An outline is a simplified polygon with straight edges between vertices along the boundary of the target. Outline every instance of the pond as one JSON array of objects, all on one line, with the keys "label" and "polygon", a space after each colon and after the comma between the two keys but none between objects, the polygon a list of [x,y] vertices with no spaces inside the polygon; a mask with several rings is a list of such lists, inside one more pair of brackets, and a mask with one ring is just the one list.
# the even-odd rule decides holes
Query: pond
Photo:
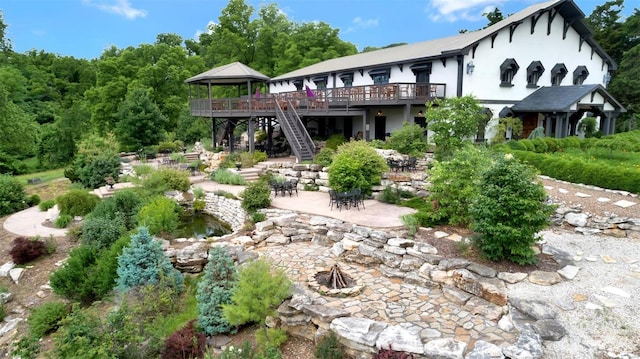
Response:
[{"label": "pond", "polygon": [[205,213],[185,213],[181,218],[177,229],[171,234],[176,238],[195,238],[200,239],[215,236],[222,236],[233,232],[229,225],[216,217]]}]

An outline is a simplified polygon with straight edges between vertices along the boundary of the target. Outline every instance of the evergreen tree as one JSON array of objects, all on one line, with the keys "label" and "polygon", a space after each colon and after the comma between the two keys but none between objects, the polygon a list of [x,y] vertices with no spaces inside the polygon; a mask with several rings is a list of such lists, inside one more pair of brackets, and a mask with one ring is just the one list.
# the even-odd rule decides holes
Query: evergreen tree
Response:
[{"label": "evergreen tree", "polygon": [[125,99],[119,107],[117,115],[119,119],[116,129],[116,134],[123,150],[128,151],[136,151],[144,147],[152,145],[156,145],[164,138],[165,128],[167,124],[167,118],[163,115],[158,106],[152,99],[150,90],[138,87],[128,92]]},{"label": "evergreen tree", "polygon": [[178,291],[182,290],[183,282],[183,278],[181,273],[173,267],[168,258],[164,254],[160,242],[153,238],[146,227],[138,227],[138,233],[131,236],[131,242],[130,246],[124,249],[122,253],[118,258],[117,281],[117,288],[121,291],[127,291],[131,288],[160,283],[162,277],[166,278],[168,283]]},{"label": "evergreen tree", "polygon": [[248,323],[259,323],[264,327],[267,316],[277,316],[276,308],[290,295],[291,283],[282,270],[273,271],[270,267],[270,263],[263,259],[258,259],[248,264],[240,270],[238,285],[233,289],[233,293],[231,299],[233,303],[222,306],[225,317],[230,324],[237,325]]},{"label": "evergreen tree", "polygon": [[237,272],[232,259],[223,247],[216,247],[209,253],[209,261],[205,267],[203,277],[199,283],[196,296],[199,311],[198,320],[202,329],[206,334],[211,336],[230,332],[232,327],[222,313],[222,305],[231,303],[231,298],[232,290],[237,280]]}]

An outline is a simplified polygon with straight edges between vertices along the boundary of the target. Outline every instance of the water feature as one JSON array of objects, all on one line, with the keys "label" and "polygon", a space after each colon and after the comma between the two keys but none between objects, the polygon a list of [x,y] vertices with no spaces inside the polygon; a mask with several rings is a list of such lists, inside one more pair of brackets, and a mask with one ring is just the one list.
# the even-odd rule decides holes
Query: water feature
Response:
[{"label": "water feature", "polygon": [[231,226],[214,216],[209,214],[199,212],[197,213],[185,213],[180,219],[178,227],[172,235],[176,238],[196,238],[200,239],[215,236],[222,236],[232,232]]}]

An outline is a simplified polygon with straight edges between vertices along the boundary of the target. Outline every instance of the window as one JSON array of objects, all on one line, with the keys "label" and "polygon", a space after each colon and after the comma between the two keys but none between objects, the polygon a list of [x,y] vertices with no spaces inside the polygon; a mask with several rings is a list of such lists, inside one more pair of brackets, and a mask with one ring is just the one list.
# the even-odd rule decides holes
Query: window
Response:
[{"label": "window", "polygon": [[390,73],[390,68],[386,68],[384,69],[380,69],[372,70],[368,73],[371,77],[373,81],[374,84],[387,84],[389,83]]},{"label": "window", "polygon": [[312,78],[312,81],[316,84],[316,88],[319,90],[325,90],[327,87],[327,76],[319,76],[321,77],[316,77]]},{"label": "window", "polygon": [[301,91],[303,87],[303,80],[301,79],[296,79],[298,80],[293,80],[293,84],[295,85],[296,89],[296,90]]},{"label": "window", "polygon": [[543,66],[540,61],[533,61],[527,68],[527,88],[535,88],[539,87],[537,84],[542,74],[545,70]]},{"label": "window", "polygon": [[353,73],[348,73],[350,74],[341,74],[339,77],[343,83],[344,87],[352,87],[353,83],[353,79],[354,77]]},{"label": "window", "polygon": [[583,84],[584,80],[588,77],[589,73],[585,65],[580,65],[574,70],[573,75],[573,84],[575,85],[579,85]]},{"label": "window", "polygon": [[500,67],[501,75],[501,80],[500,87],[509,87],[513,86],[512,82],[516,73],[518,72],[519,66],[513,58],[509,58],[504,61]]},{"label": "window", "polygon": [[565,65],[562,63],[558,63],[552,68],[551,73],[551,85],[554,86],[560,86],[562,82],[562,81],[568,72]]}]

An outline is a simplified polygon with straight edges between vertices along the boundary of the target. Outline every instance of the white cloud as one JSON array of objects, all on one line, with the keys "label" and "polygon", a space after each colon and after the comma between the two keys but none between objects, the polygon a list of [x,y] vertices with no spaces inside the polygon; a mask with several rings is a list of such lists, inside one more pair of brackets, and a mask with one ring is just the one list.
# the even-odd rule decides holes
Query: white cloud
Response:
[{"label": "white cloud", "polygon": [[139,17],[146,17],[147,13],[145,10],[133,8],[128,0],[114,0],[113,2],[109,2],[89,0],[83,0],[83,3],[86,5],[95,7],[103,11],[125,17],[128,19],[135,19]]},{"label": "white cloud", "polygon": [[358,16],[352,20],[351,26],[349,26],[345,32],[350,32],[362,29],[365,29],[378,27],[379,23],[379,19],[364,19]]},{"label": "white cloud", "polygon": [[193,40],[198,41],[199,41],[200,35],[204,33],[211,34],[212,34],[215,28],[218,24],[211,20],[212,21],[209,21],[207,25],[206,30],[197,30],[195,34],[194,35]]},{"label": "white cloud", "polygon": [[482,14],[492,10],[496,7],[503,5],[507,0],[431,0],[426,10],[427,13],[433,21],[443,21],[454,22],[459,20],[476,21],[484,19]]}]

